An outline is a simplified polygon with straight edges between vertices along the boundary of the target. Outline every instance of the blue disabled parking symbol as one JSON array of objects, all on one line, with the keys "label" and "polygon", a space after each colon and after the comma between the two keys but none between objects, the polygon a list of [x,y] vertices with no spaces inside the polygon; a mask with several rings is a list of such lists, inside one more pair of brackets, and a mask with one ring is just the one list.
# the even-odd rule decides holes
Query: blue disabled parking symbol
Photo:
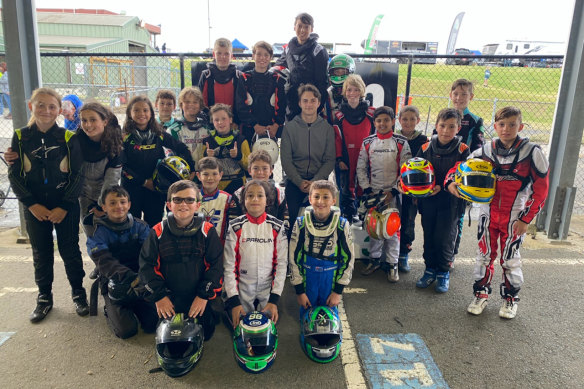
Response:
[{"label": "blue disabled parking symbol", "polygon": [[416,334],[401,334],[389,335],[385,334],[373,335],[357,334],[356,339],[359,352],[365,373],[372,389],[398,388],[438,388],[442,389],[449,388],[423,340]]}]

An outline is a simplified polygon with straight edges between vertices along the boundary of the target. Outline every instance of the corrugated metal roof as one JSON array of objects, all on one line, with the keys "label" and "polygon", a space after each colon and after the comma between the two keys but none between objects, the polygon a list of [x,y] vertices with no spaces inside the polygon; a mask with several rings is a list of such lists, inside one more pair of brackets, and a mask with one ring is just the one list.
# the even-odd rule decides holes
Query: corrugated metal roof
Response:
[{"label": "corrugated metal roof", "polygon": [[136,18],[135,16],[117,15],[106,15],[84,14],[37,12],[37,23],[67,24],[100,25],[119,26],[123,26],[127,23]]},{"label": "corrugated metal roof", "polygon": [[44,35],[39,35],[39,46],[52,46],[75,47],[85,47],[102,44],[107,44],[115,42],[121,40],[116,38],[106,38],[84,37],[66,36]]}]

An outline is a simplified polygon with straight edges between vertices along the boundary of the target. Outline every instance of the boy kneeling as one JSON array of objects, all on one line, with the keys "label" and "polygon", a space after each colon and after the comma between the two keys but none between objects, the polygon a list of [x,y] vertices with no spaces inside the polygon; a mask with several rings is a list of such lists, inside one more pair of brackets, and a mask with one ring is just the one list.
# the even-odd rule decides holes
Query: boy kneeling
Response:
[{"label": "boy kneeling", "polygon": [[204,332],[204,340],[209,340],[215,331],[215,322],[209,301],[215,298],[221,289],[223,270],[223,249],[215,228],[196,214],[201,204],[200,195],[195,182],[182,180],[170,185],[167,197],[167,206],[170,210],[167,219],[154,226],[140,253],[140,278],[149,293],[147,299],[155,303],[159,318],[170,318],[177,313],[184,313],[193,318],[199,316]]},{"label": "boy kneeling", "polygon": [[143,243],[148,237],[150,229],[146,223],[140,219],[135,219],[128,213],[131,205],[128,192],[119,185],[115,185],[103,191],[101,200],[103,209],[107,214],[100,218],[95,218],[94,223],[96,228],[94,234],[87,237],[87,249],[101,276],[99,280],[105,305],[104,309],[108,326],[117,337],[124,339],[134,336],[138,331],[138,320],[141,324],[144,332],[149,333],[155,332],[158,319],[154,305],[144,300],[138,288],[138,281],[139,255]]}]

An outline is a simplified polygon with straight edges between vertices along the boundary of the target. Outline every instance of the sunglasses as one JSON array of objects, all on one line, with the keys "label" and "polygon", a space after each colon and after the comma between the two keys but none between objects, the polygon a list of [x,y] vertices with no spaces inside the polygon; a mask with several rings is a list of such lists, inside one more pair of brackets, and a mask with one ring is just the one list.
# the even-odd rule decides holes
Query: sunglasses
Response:
[{"label": "sunglasses", "polygon": [[172,197],[171,201],[176,204],[180,204],[184,202],[187,204],[192,204],[198,201],[198,199],[193,197],[185,197],[187,198],[179,197]]}]

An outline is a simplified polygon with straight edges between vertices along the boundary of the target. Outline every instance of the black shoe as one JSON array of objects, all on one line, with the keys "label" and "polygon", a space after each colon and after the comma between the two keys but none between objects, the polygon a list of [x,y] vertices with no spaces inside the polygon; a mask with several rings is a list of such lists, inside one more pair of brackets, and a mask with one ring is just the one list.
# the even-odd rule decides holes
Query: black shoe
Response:
[{"label": "black shoe", "polygon": [[84,289],[73,290],[73,294],[72,296],[76,311],[76,313],[80,316],[87,316],[89,313],[89,306],[87,300],[86,293]]},{"label": "black shoe", "polygon": [[53,299],[51,293],[47,294],[39,294],[37,298],[37,304],[35,309],[30,316],[30,321],[33,323],[37,323],[43,320],[47,315],[52,308],[53,304]]},{"label": "black shoe", "polygon": [[99,272],[97,267],[95,267],[89,275],[88,278],[94,280],[98,278]]}]

